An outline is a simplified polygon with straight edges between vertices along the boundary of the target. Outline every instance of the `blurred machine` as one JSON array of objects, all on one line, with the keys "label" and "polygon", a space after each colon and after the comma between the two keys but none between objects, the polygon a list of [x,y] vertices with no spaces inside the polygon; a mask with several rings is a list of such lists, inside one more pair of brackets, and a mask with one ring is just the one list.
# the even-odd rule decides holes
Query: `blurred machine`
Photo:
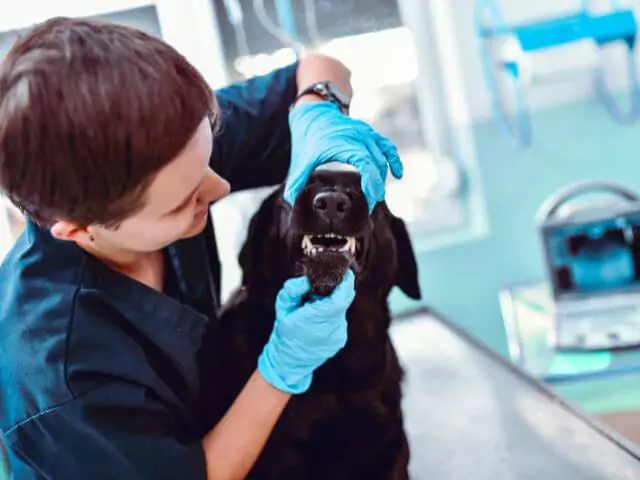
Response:
[{"label": "blurred machine", "polygon": [[[555,303],[555,343],[557,348],[587,350],[640,346],[640,198],[633,192],[619,185],[599,182],[582,182],[570,186],[554,194],[546,200],[537,213],[537,223],[544,253],[544,260]],[[615,201],[591,200],[572,208],[568,204],[580,197],[604,192],[615,195]]]},{"label": "blurred machine", "polygon": [[225,41],[224,49],[231,72],[237,69],[236,59],[245,57],[271,54],[279,49],[286,47],[300,51],[306,47],[315,48],[328,39],[357,35],[384,29],[396,28],[402,25],[396,0],[212,0],[219,24],[221,38]]},{"label": "blurred machine", "polygon": [[[620,5],[619,0],[612,0],[607,11],[595,11],[592,5],[595,0],[582,0],[582,7],[573,13],[511,24],[503,19],[499,0],[476,0],[476,23],[477,35],[480,42],[480,57],[486,85],[491,98],[495,121],[516,147],[525,148],[530,145],[532,136],[528,105],[526,96],[528,88],[537,83],[550,81],[576,73],[583,74],[586,66],[594,78],[596,95],[614,121],[624,124],[634,123],[640,116],[640,92],[635,57],[637,30],[637,20],[633,10]],[[625,45],[628,76],[627,88],[630,99],[628,110],[624,111],[617,102],[606,81],[602,49],[613,44]],[[549,55],[555,50],[572,47],[575,52],[555,62],[536,62],[532,59],[541,54]],[[591,59],[592,65],[586,65]]]}]

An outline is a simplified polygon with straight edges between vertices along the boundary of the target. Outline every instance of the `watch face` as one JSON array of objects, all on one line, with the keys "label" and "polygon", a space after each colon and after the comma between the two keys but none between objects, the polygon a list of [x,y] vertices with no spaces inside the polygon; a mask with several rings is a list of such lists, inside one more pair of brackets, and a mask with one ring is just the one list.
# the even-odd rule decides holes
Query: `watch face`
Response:
[{"label": "watch face", "polygon": [[329,94],[334,96],[344,107],[348,107],[350,103],[349,97],[339,88],[335,82],[327,81],[323,86]]},{"label": "watch face", "polygon": [[335,104],[340,108],[343,113],[347,115],[349,114],[350,98],[342,91],[338,85],[331,81],[324,81],[322,82],[318,82],[305,89],[300,95],[313,92],[325,100]]}]

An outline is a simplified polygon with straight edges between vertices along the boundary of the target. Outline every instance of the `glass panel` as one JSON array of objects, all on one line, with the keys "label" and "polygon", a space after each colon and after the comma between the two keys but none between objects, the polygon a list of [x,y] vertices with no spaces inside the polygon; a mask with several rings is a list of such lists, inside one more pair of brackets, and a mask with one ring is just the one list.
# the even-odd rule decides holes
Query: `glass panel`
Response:
[{"label": "glass panel", "polygon": [[[425,142],[426,132],[416,94],[429,87],[429,82],[418,76],[418,48],[410,31],[404,27],[396,0],[264,0],[212,0],[219,26],[226,64],[230,79],[237,80],[267,71],[290,62],[296,57],[292,48],[273,35],[284,24],[301,43],[340,58],[353,71],[353,82],[356,93],[352,108],[352,115],[370,122],[374,128],[390,138],[398,145],[405,167],[405,178],[400,182],[390,178],[387,190],[387,200],[392,210],[407,221],[410,232],[417,238],[446,228],[459,226],[465,222],[466,212],[459,195],[460,177],[456,165],[446,160],[435,159]],[[268,189],[234,195],[213,207],[217,223],[230,228],[219,233],[220,253],[225,266],[225,276],[230,275],[222,290],[237,283],[239,273],[234,259],[246,233],[246,224]],[[161,32],[155,7],[151,6],[100,14],[101,19],[137,27],[159,37]],[[0,57],[9,47],[16,34],[0,34]],[[265,11],[253,7],[262,4]],[[282,7],[291,5],[290,11]],[[194,37],[203,32],[193,32]]]},{"label": "glass panel", "polygon": [[[428,88],[427,80],[419,78],[417,46],[410,30],[404,26],[397,0],[212,0],[217,15],[228,68],[232,79],[240,79],[264,73],[294,60],[296,44],[331,55],[341,60],[350,68],[355,95],[350,115],[368,121],[377,131],[388,137],[398,146],[405,168],[405,179],[397,181],[390,176],[387,188],[387,202],[394,213],[405,219],[413,236],[422,236],[464,223],[465,212],[459,195],[460,177],[458,168],[446,159],[435,159],[425,141],[427,126],[423,124],[417,96],[417,88]],[[246,224],[264,196],[271,190],[236,193],[213,207],[216,224],[232,226],[218,235],[224,267],[223,292],[227,291],[240,281],[235,258],[246,233]]]}]

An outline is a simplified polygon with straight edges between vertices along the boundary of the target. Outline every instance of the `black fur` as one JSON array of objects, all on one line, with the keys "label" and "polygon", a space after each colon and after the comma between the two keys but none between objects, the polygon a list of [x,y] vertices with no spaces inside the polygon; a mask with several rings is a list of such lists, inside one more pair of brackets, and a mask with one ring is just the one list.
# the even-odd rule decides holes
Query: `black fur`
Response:
[{"label": "black fur", "polygon": [[[313,175],[292,209],[282,200],[282,188],[265,200],[251,221],[248,236],[240,254],[240,263],[243,270],[243,288],[236,292],[222,310],[218,347],[221,369],[218,379],[222,401],[221,413],[228,408],[256,367],[257,359],[269,337],[275,318],[274,304],[276,296],[286,279],[304,272],[317,278],[311,284],[326,289],[322,273],[330,275],[329,282],[335,286],[348,266],[356,273],[356,297],[348,312],[348,341],[346,347],[316,371],[311,388],[307,393],[292,397],[249,478],[295,480],[316,479],[383,480],[408,478],[409,449],[403,426],[401,406],[401,384],[403,372],[388,334],[390,319],[386,298],[394,284],[412,298],[420,298],[416,261],[404,223],[392,215],[384,203],[378,204],[370,217],[359,186],[360,176],[351,172],[320,172]],[[359,254],[348,261],[338,260],[334,271],[327,263],[309,266],[300,248],[303,233],[326,233],[330,231],[344,235],[356,235],[359,245]],[[345,191],[351,200],[351,207],[345,218],[330,224],[319,219],[310,206],[315,195],[321,191]]]}]

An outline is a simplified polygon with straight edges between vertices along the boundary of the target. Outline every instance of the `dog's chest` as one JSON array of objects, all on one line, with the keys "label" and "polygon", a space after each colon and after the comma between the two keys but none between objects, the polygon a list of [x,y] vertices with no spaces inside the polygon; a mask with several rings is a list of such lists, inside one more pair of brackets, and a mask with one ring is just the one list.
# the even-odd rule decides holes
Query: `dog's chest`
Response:
[{"label": "dog's chest", "polygon": [[361,445],[360,437],[365,436],[367,431],[375,430],[377,425],[381,428],[388,428],[388,421],[396,415],[398,408],[393,395],[381,388],[376,390],[353,394],[337,394],[308,392],[291,399],[280,421],[282,430],[287,431],[289,436],[298,440],[312,439],[318,442],[325,436],[333,442],[357,442]]},{"label": "dog's chest", "polygon": [[263,459],[269,467],[265,466],[267,471],[277,471],[290,460],[300,464],[303,469],[310,468],[318,473],[328,465],[333,465],[344,471],[357,471],[360,463],[381,454],[388,449],[393,438],[402,428],[397,406],[384,401],[381,392],[376,396],[371,393],[351,395],[316,394],[309,393],[292,398],[279,420],[263,453]]},{"label": "dog's chest", "polygon": [[[394,478],[385,473],[378,476],[377,466],[372,466],[375,474],[367,470],[374,459],[379,459],[381,464],[393,466],[404,447],[401,405],[401,390],[402,370],[383,322],[374,316],[352,316],[358,310],[350,312],[350,326],[347,346],[315,372],[310,391],[291,398],[267,443],[252,478],[272,479],[279,478],[314,479],[335,478]],[[220,346],[223,353],[224,377],[219,385],[226,399],[226,409],[232,403],[256,365],[257,358],[268,339],[272,326],[267,322],[258,324],[254,320],[273,317],[271,309],[262,309],[252,302],[241,302],[224,315]]]}]

